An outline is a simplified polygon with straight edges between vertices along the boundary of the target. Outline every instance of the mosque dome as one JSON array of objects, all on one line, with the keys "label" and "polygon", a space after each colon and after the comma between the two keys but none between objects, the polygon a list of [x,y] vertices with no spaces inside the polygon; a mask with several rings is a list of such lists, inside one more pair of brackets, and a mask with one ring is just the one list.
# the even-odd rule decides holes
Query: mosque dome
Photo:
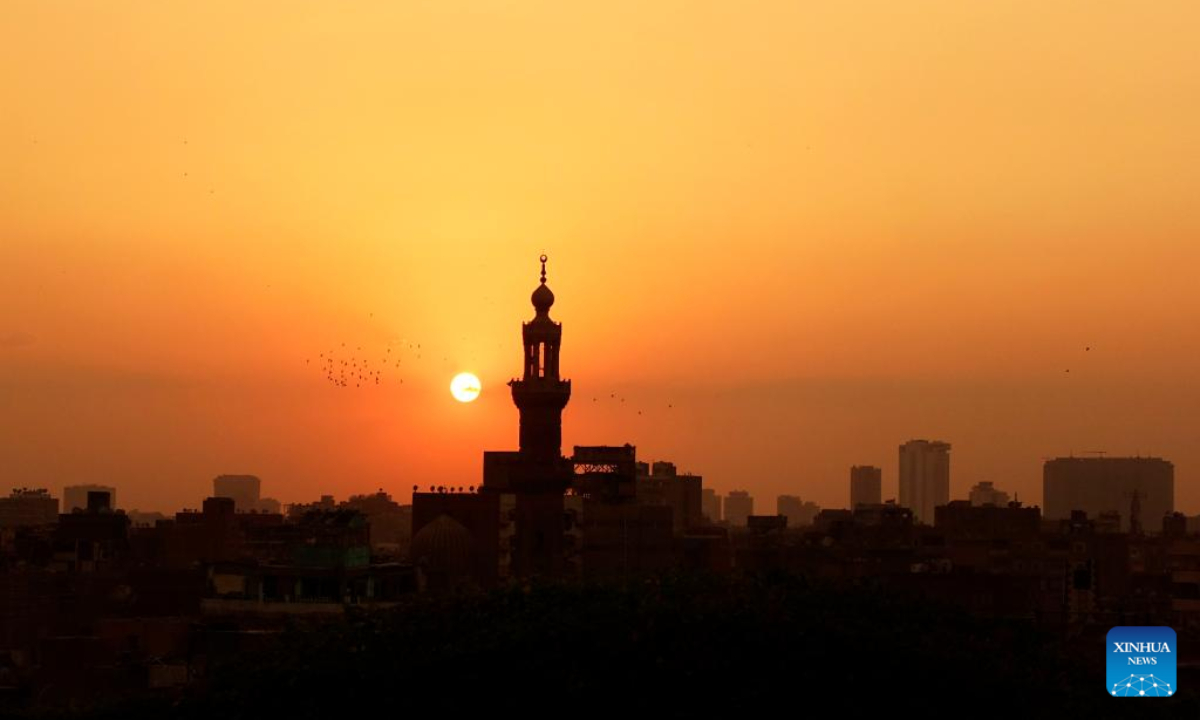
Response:
[{"label": "mosque dome", "polygon": [[472,534],[466,527],[446,514],[443,514],[423,527],[413,537],[410,548],[410,560],[428,575],[430,585],[438,589],[451,587],[470,577],[473,540]]}]

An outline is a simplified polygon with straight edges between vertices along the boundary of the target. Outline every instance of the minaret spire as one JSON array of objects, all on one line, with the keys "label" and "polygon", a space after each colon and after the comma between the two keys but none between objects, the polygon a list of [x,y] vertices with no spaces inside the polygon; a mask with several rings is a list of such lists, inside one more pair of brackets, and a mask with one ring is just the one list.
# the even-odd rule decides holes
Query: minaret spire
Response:
[{"label": "minaret spire", "polygon": [[561,461],[561,414],[570,397],[570,382],[560,376],[561,325],[551,319],[549,312],[555,301],[554,294],[547,284],[546,269],[547,255],[543,253],[538,257],[541,264],[540,282],[531,295],[531,301],[535,311],[534,319],[522,324],[523,366],[521,377],[510,382],[514,402],[520,411],[520,451],[527,461],[550,467]]}]

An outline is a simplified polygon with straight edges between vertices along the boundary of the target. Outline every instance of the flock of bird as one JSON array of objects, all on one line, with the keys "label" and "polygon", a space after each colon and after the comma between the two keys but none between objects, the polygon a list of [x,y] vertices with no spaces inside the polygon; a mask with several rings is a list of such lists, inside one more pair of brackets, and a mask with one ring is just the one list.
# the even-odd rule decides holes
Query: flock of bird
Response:
[{"label": "flock of bird", "polygon": [[[610,393],[606,399],[601,395],[591,397],[593,403],[599,403],[603,401],[614,401],[620,404],[626,404],[626,397],[615,393]],[[666,406],[667,409],[673,409],[673,403],[668,403]],[[637,409],[637,415],[643,415],[644,413],[642,409]]]},{"label": "flock of bird", "polygon": [[[426,352],[420,343],[398,340],[389,344],[378,358],[379,352],[370,353],[361,346],[350,346],[345,343],[305,359],[305,364],[318,370],[324,380],[337,388],[361,388],[382,385],[387,378],[386,371],[400,371],[404,366],[406,361],[421,360]],[[600,394],[591,397],[591,402],[601,405],[607,403],[617,407],[632,408],[634,403],[628,403],[625,395],[613,392],[606,395]],[[647,413],[645,409],[637,409],[636,414],[641,416]],[[667,403],[664,409],[673,410],[675,404]],[[405,381],[401,376],[398,381],[402,385]]]},{"label": "flock of bird", "polygon": [[[366,386],[379,385],[384,378],[384,371],[401,369],[403,356],[407,352],[414,355],[419,360],[422,356],[421,344],[402,341],[390,345],[383,351],[383,356],[376,361],[363,351],[363,347],[348,348],[346,343],[341,343],[340,347],[319,353],[316,359],[310,357],[305,360],[306,365],[316,365],[326,381],[338,388],[360,388]],[[405,381],[401,377],[400,384]]]}]

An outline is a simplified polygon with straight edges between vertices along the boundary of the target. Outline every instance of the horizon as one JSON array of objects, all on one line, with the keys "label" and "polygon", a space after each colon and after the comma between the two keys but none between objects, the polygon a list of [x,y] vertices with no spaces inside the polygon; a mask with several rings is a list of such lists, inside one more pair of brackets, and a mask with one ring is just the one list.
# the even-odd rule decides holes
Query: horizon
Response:
[{"label": "horizon", "polygon": [[[542,251],[563,332],[562,371],[575,387],[563,417],[563,446],[632,443],[641,461],[670,460],[722,494],[747,489],[759,503],[787,493],[826,507],[846,507],[851,465],[881,467],[884,498],[897,497],[897,446],[914,437],[950,442],[951,499],[981,481],[1042,506],[1042,462],[1071,454],[1160,457],[1175,465],[1175,510],[1200,513],[1195,410],[1200,399],[1196,218],[1200,61],[1188,30],[1200,9],[1180,2],[1154,13],[1124,2],[1080,13],[1060,2],[997,8],[931,1],[897,7],[882,0],[845,5],[609,4],[602,11],[535,2],[527,7],[364,4],[351,8],[220,2],[183,10],[140,1],[113,6],[13,3],[0,12],[0,83],[12,105],[0,123],[0,357],[0,488],[115,485],[122,508],[163,511],[199,505],[217,474],[256,474],[266,495],[291,503],[384,490],[406,503],[413,485],[478,485],[484,451],[515,447],[518,415],[504,382],[520,374],[520,323],[528,320]],[[327,352],[382,371],[366,388],[334,387],[319,368]],[[455,403],[448,384],[461,371],[483,380],[478,401]]]}]

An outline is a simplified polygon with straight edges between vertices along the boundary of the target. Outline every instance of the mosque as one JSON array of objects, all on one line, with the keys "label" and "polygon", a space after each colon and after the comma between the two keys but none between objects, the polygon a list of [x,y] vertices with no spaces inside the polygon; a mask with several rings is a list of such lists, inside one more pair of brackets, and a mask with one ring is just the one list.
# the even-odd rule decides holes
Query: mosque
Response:
[{"label": "mosque", "polygon": [[522,324],[522,375],[508,383],[519,414],[519,445],[516,451],[485,451],[482,484],[476,492],[416,492],[413,497],[413,537],[409,556],[417,571],[419,585],[425,590],[446,591],[462,586],[491,587],[508,581],[535,578],[623,577],[665,569],[673,564],[678,543],[673,528],[680,524],[675,516],[700,518],[700,477],[679,476],[681,506],[638,503],[636,450],[633,446],[576,446],[570,459],[562,455],[562,414],[571,397],[571,381],[562,377],[560,363],[562,324],[549,317],[556,297],[547,284],[545,255],[540,256],[541,278],[531,297],[535,317]]}]

